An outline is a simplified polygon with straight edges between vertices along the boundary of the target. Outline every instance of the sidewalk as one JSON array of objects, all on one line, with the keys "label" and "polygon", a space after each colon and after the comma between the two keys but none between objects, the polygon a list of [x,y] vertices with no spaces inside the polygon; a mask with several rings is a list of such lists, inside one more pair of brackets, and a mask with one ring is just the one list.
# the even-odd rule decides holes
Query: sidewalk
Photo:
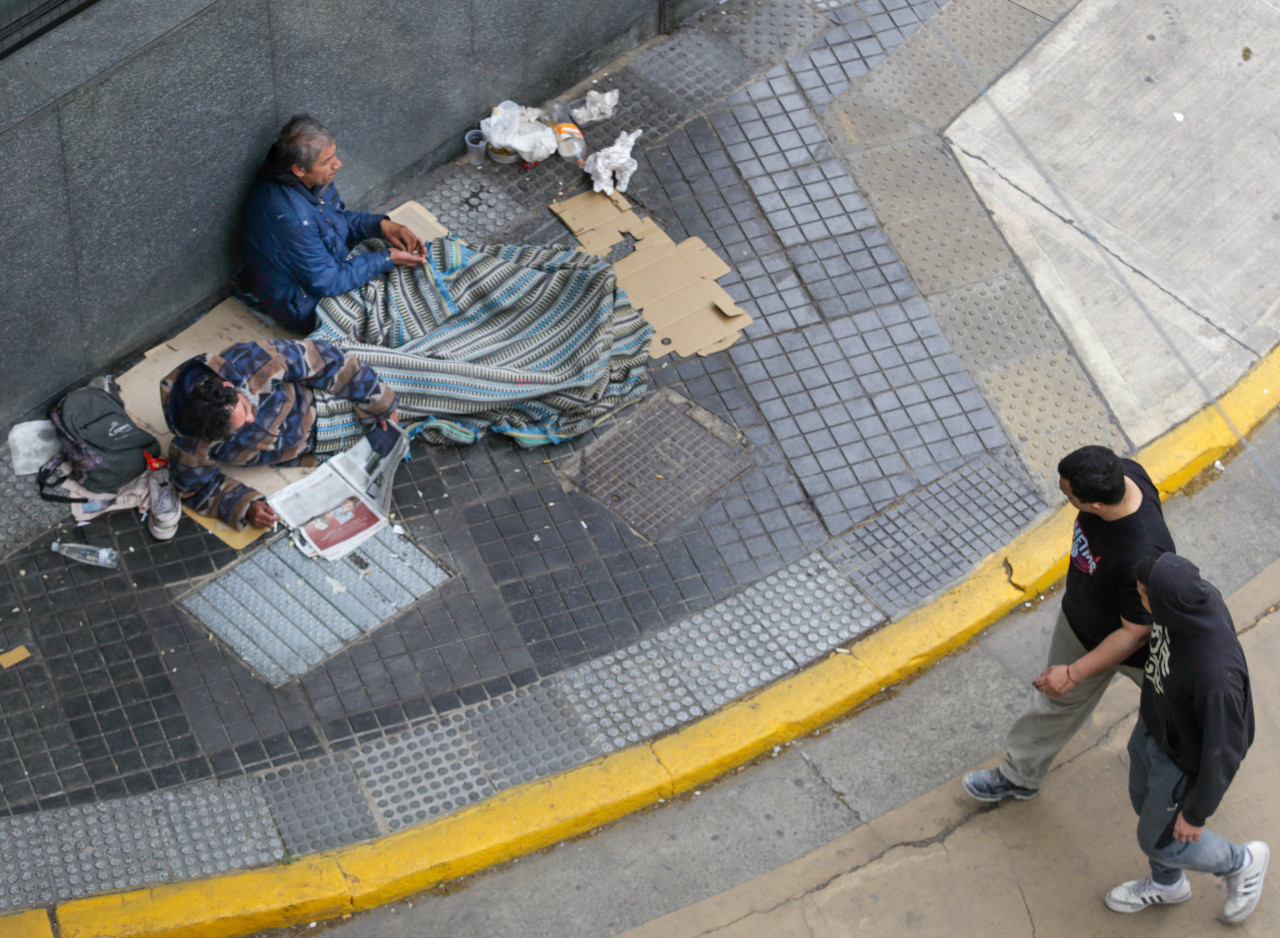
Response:
[{"label": "sidewalk", "polygon": [[[695,435],[676,458],[679,481],[695,481],[721,440],[738,440],[715,480],[647,536],[567,473],[568,459],[584,451],[625,470],[625,454],[609,450],[608,430],[633,419],[643,447],[663,441],[662,424],[629,414],[567,447],[522,453],[499,443],[456,450],[415,449],[394,493],[407,544],[450,575],[425,593],[387,588],[383,623],[298,679],[270,682],[212,637],[192,597],[239,589],[246,610],[276,607],[266,548],[249,563],[185,522],[174,542],[153,544],[130,518],[115,517],[87,530],[122,551],[119,572],[70,567],[47,546],[69,532],[25,515],[15,480],[0,588],[0,642],[28,646],[33,658],[0,674],[0,839],[0,911],[57,906],[62,935],[101,934],[102,921],[162,915],[146,905],[160,895],[206,918],[245,899],[234,873],[284,863],[279,878],[314,905],[266,894],[294,919],[386,899],[523,853],[702,782],[916,672],[1047,579],[1062,549],[1055,536],[1030,557],[1008,548],[1057,499],[1054,466],[1061,453],[1089,441],[1130,453],[1192,412],[1206,390],[1171,365],[1151,389],[1104,381],[1159,346],[1142,324],[1151,304],[1090,305],[1125,321],[1125,339],[1101,362],[1087,328],[1058,310],[1071,285],[1099,280],[1086,264],[1054,284],[1052,314],[1022,270],[1058,229],[1046,222],[1013,253],[939,136],[979,93],[956,55],[988,82],[1015,62],[1065,11],[1069,3],[954,0],[937,13],[929,0],[732,0],[607,68],[599,83],[622,90],[623,114],[587,135],[599,147],[621,129],[645,128],[631,197],[675,238],[696,233],[737,270],[724,283],[756,321],[738,345],[712,357],[654,362],[652,381],[709,411],[726,433]],[[552,243],[569,239],[546,204],[583,186],[572,168],[553,161],[526,175],[509,167],[453,165],[405,184],[399,198],[417,198],[464,238]],[[1254,309],[1255,323],[1219,316],[1249,284],[1237,277],[1232,290],[1180,297],[1173,313],[1156,307],[1153,320],[1222,339],[1207,397],[1213,400],[1268,350],[1271,309]],[[1210,414],[1157,444],[1156,459],[1174,491],[1232,438]],[[1110,255],[1143,284],[1174,294],[1156,245],[1097,200]],[[1050,68],[1106,4],[1087,3],[1043,44]],[[1008,170],[1020,151],[983,152],[968,139],[965,159]],[[1255,422],[1271,385],[1269,369],[1241,391]],[[212,878],[202,900],[145,885]],[[959,579],[963,602],[947,593],[947,633],[928,604]],[[354,582],[388,573],[367,558],[344,574]],[[1160,13],[1150,3],[1125,11],[1132,29]],[[1173,45],[1162,49],[1171,70],[1198,68]],[[419,833],[444,845],[423,864]],[[1138,128],[1155,151],[1167,127]],[[1055,102],[1078,89],[1048,80]],[[852,642],[854,653],[805,667]]]}]

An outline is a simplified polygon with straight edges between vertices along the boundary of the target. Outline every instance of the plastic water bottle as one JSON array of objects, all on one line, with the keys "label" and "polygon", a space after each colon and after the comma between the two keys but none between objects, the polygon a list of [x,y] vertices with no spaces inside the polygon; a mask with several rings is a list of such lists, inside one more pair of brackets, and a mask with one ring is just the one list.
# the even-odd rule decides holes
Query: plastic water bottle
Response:
[{"label": "plastic water bottle", "polygon": [[558,153],[564,159],[582,165],[588,153],[582,131],[572,120],[566,105],[559,101],[549,101],[542,107],[548,123],[556,133],[558,144]]},{"label": "plastic water bottle", "polygon": [[118,559],[118,554],[115,549],[107,547],[96,547],[85,544],[63,544],[59,542],[53,542],[51,546],[52,551],[63,555],[73,560],[90,565],[113,569],[117,567]]}]

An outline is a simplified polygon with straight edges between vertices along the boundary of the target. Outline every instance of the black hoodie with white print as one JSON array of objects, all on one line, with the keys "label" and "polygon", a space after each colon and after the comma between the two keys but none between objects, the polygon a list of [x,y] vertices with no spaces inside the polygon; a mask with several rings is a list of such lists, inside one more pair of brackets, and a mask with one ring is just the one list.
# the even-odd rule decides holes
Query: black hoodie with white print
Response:
[{"label": "black hoodie with white print", "polygon": [[1198,568],[1187,559],[1168,552],[1156,559],[1146,587],[1154,619],[1141,695],[1140,714],[1147,729],[1174,764],[1188,776],[1180,809],[1187,823],[1200,827],[1213,814],[1230,784],[1254,736],[1254,720],[1247,664],[1226,605],[1218,590],[1201,578]]}]

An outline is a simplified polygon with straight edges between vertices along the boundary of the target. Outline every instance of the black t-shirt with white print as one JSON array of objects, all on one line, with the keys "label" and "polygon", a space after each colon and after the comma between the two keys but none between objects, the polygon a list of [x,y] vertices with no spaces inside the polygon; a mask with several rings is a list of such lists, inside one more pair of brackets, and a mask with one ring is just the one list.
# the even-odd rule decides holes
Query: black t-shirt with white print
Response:
[{"label": "black t-shirt with white print", "polygon": [[[1106,521],[1094,514],[1079,512],[1075,523],[1063,605],[1063,610],[1072,629],[1087,650],[1091,650],[1110,634],[1121,627],[1121,618],[1140,625],[1151,625],[1152,618],[1142,605],[1137,593],[1133,570],[1139,561],[1153,551],[1174,552],[1175,546],[1164,520],[1157,490],[1144,469],[1136,462],[1124,458],[1121,462],[1123,473],[1137,484],[1144,498],[1137,512],[1113,521]],[[1147,654],[1146,645],[1123,663],[1134,667],[1143,668]]]}]

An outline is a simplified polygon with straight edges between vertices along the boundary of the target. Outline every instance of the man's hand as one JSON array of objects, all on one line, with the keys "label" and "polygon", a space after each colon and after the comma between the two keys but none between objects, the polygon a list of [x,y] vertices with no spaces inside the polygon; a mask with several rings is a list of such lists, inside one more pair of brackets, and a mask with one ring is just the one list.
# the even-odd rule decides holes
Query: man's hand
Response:
[{"label": "man's hand", "polygon": [[1203,831],[1203,826],[1195,826],[1186,821],[1181,811],[1179,811],[1175,824],[1173,834],[1174,839],[1186,843],[1191,843],[1199,840]]},{"label": "man's hand", "polygon": [[1069,665],[1054,665],[1044,670],[1033,682],[1033,686],[1039,691],[1050,697],[1059,697],[1075,687],[1077,683],[1071,676]]},{"label": "man's hand", "polygon": [[394,264],[401,267],[416,267],[425,264],[425,257],[419,254],[415,254],[398,248],[390,248],[390,256]]},{"label": "man's hand", "polygon": [[425,247],[422,241],[406,226],[385,218],[381,223],[381,230],[384,237],[392,246],[410,254],[421,256],[425,255]]},{"label": "man's hand", "polygon": [[261,528],[269,527],[276,523],[280,520],[279,516],[265,500],[257,499],[250,504],[246,512],[246,521],[254,527]]},{"label": "man's hand", "polygon": [[393,410],[379,418],[379,427],[385,432],[388,428],[389,421],[398,423],[398,411]]}]

